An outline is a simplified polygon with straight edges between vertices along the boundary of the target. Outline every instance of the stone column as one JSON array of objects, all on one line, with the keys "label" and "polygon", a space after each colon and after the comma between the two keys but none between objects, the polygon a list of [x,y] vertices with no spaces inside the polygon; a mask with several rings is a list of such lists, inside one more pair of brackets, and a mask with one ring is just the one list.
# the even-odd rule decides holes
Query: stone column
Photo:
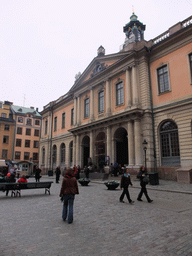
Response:
[{"label": "stone column", "polygon": [[75,96],[74,101],[74,125],[77,125],[77,99]]},{"label": "stone column", "polygon": [[106,82],[106,111],[107,115],[110,115],[111,113],[111,96],[110,83],[108,79]]},{"label": "stone column", "polygon": [[66,144],[66,166],[67,168],[70,167],[70,160],[69,157],[70,159],[69,152],[69,145],[71,144],[67,143]]},{"label": "stone column", "polygon": [[134,121],[134,125],[135,141],[135,165],[138,165],[136,166],[142,165],[142,156],[141,152],[142,148],[141,139],[141,130],[140,125],[141,127],[140,121],[139,119],[135,119]]},{"label": "stone column", "polygon": [[93,162],[93,132],[91,129],[90,134],[90,157],[92,160]]},{"label": "stone column", "polygon": [[[108,126],[107,129],[107,148],[106,152],[107,150],[106,155],[109,156],[110,160],[109,160],[111,163],[111,157],[112,159],[111,152],[111,127]],[[110,166],[110,163],[109,164]]]},{"label": "stone column", "polygon": [[133,97],[133,105],[137,105],[139,104],[138,91],[137,76],[137,69],[135,65],[132,67],[132,81]]},{"label": "stone column", "polygon": [[76,137],[76,165],[80,165],[80,137],[78,134]]},{"label": "stone column", "polygon": [[128,121],[128,152],[129,166],[133,166],[135,163],[135,157],[134,159],[135,153],[134,155],[135,151],[134,138],[134,132],[133,123],[130,119],[130,121]]},{"label": "stone column", "polygon": [[126,71],[126,85],[127,99],[127,107],[130,108],[132,104],[132,96],[131,89],[130,76],[130,72],[128,68]]},{"label": "stone column", "polygon": [[81,121],[81,101],[80,96],[78,96],[77,101],[77,125],[80,125]]},{"label": "stone column", "polygon": [[73,162],[76,166],[76,137],[78,136],[74,135],[73,140]]},{"label": "stone column", "polygon": [[112,145],[111,150],[112,156],[111,163],[113,163],[114,165],[115,161],[115,142],[114,138],[112,138],[111,143]]},{"label": "stone column", "polygon": [[92,88],[90,91],[90,119],[91,121],[94,120],[94,92]]}]

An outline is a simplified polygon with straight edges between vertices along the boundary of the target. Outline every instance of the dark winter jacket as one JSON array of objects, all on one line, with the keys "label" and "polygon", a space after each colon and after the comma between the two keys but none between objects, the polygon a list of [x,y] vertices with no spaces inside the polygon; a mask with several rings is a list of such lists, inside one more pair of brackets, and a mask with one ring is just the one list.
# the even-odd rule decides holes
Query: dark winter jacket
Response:
[{"label": "dark winter jacket", "polygon": [[131,180],[130,175],[128,177],[124,176],[124,173],[121,177],[120,188],[128,188],[129,185],[133,185],[132,184]]},{"label": "dark winter jacket", "polygon": [[60,198],[62,195],[71,194],[79,194],[79,191],[77,181],[73,174],[72,173],[67,171],[63,180],[60,192]]}]

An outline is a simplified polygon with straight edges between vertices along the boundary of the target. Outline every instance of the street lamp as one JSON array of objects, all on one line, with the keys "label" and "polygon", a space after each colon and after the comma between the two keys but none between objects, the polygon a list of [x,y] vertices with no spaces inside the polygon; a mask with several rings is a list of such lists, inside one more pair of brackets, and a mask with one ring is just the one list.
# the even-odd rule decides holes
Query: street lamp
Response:
[{"label": "street lamp", "polygon": [[146,145],[148,144],[146,140],[144,139],[143,143],[142,143],[144,146],[143,151],[144,149],[145,159],[145,169],[146,167],[146,152],[147,148]]}]

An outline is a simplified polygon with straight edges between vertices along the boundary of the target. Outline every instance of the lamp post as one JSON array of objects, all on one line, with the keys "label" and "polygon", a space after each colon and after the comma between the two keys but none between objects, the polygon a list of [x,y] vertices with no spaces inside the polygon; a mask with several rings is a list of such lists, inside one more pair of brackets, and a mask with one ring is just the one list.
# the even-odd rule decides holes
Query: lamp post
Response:
[{"label": "lamp post", "polygon": [[145,169],[146,167],[146,153],[147,149],[146,145],[148,144],[146,140],[144,139],[143,143],[142,143],[144,146],[143,151],[144,149],[145,159]]}]

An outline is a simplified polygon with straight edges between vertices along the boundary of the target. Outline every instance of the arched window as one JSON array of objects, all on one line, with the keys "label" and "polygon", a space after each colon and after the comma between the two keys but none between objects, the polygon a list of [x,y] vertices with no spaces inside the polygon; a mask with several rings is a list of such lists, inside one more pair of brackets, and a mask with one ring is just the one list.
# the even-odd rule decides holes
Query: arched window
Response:
[{"label": "arched window", "polygon": [[56,164],[57,154],[57,148],[55,144],[53,147],[53,153],[52,158],[53,164]]},{"label": "arched window", "polygon": [[180,165],[180,153],[179,146],[178,129],[176,124],[172,121],[166,121],[161,125],[160,130],[161,149],[162,161],[162,165],[171,165],[175,166]]},{"label": "arched window", "polygon": [[65,144],[63,143],[61,144],[61,148],[60,155],[61,153],[60,160],[61,158],[61,163],[65,163]]},{"label": "arched window", "polygon": [[44,166],[45,162],[45,148],[43,146],[42,151],[42,163]]}]

